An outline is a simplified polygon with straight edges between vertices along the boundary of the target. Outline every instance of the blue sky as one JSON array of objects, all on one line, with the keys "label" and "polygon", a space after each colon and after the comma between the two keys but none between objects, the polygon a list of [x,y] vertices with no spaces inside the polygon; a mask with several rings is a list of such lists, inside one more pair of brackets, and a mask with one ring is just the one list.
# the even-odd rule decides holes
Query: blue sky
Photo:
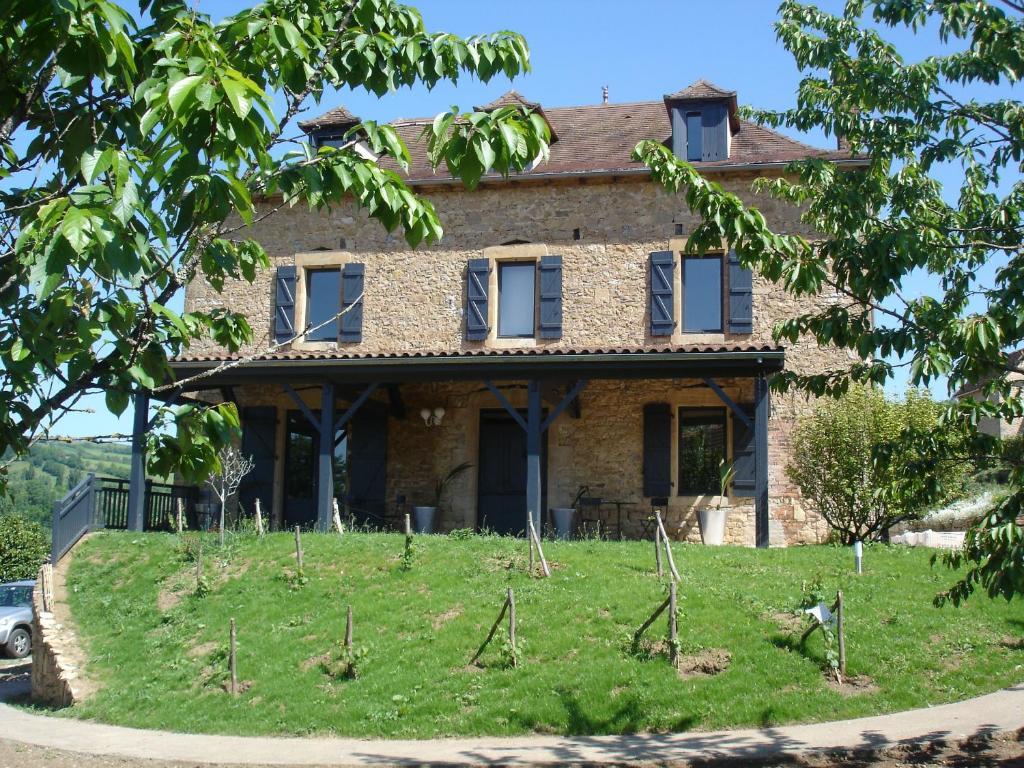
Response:
[{"label": "blue sky", "polygon": [[[320,107],[313,105],[304,118],[342,103],[363,119],[389,120],[400,117],[433,115],[455,104],[464,109],[489,101],[513,86],[531,100],[557,106],[600,103],[602,86],[608,85],[612,102],[656,99],[701,77],[738,92],[740,103],[779,110],[793,105],[800,75],[791,57],[775,39],[776,2],[770,0],[636,0],[626,3],[603,0],[519,0],[513,3],[465,0],[409,0],[421,11],[428,29],[466,35],[510,29],[524,34],[531,48],[533,71],[511,83],[503,76],[486,85],[467,79],[456,86],[443,83],[430,92],[424,88],[404,89],[380,99],[364,92],[326,93]],[[75,436],[131,430],[130,411],[117,420],[107,412],[100,397],[93,397],[87,404],[96,414],[70,414],[56,431]],[[937,36],[900,30],[885,32],[909,61],[938,52]],[[217,20],[250,4],[239,0],[208,0],[194,4]],[[907,296],[928,294],[933,283],[917,276],[903,286]],[[798,137],[821,147],[831,147],[834,139],[812,134]],[[832,0],[817,3],[825,10],[840,11],[843,3]],[[888,388],[894,393],[902,392],[905,381],[899,378]],[[945,174],[944,183],[955,185],[956,174]]]}]

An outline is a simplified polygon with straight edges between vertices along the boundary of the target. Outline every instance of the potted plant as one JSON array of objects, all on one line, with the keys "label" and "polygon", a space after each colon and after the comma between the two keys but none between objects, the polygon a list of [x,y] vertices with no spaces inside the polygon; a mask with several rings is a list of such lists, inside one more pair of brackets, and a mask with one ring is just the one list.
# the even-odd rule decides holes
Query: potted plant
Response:
[{"label": "potted plant", "polygon": [[553,523],[557,539],[566,540],[570,538],[572,534],[574,525],[574,518],[580,499],[589,493],[589,486],[581,485],[578,489],[571,506],[567,507],[556,507],[551,509]]},{"label": "potted plant", "polygon": [[733,464],[722,459],[719,464],[720,493],[715,507],[706,507],[698,510],[698,518],[702,542],[706,545],[718,546],[724,542],[726,524],[729,510],[728,497],[729,490],[735,471]]},{"label": "potted plant", "polygon": [[436,513],[442,502],[445,493],[449,485],[459,476],[473,466],[468,462],[464,462],[453,468],[444,476],[437,481],[433,500],[431,506],[413,506],[413,523],[417,533],[426,534],[433,533],[434,529]]}]

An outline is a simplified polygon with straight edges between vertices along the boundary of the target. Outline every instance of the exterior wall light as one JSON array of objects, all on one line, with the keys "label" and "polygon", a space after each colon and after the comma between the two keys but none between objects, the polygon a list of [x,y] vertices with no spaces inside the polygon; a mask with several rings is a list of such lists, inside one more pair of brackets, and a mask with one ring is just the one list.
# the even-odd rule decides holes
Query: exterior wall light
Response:
[{"label": "exterior wall light", "polygon": [[420,415],[427,427],[440,425],[443,418],[446,412],[444,408],[439,406],[432,410],[428,408],[421,408]]}]

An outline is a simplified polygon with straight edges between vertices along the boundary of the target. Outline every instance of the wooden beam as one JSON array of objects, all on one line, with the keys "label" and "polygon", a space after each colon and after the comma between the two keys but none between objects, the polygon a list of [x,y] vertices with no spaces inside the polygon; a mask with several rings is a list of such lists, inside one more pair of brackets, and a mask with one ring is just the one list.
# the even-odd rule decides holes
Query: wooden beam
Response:
[{"label": "wooden beam", "polygon": [[528,385],[527,451],[527,477],[526,482],[528,519],[533,521],[534,529],[541,530],[542,512],[541,508],[542,498],[541,454],[542,420],[540,385],[537,380],[531,380]]},{"label": "wooden beam", "polygon": [[370,384],[350,406],[347,410],[334,424],[334,430],[335,432],[345,427],[350,420],[367,400],[375,392],[379,385],[375,382]]},{"label": "wooden beam", "polygon": [[768,423],[770,412],[770,397],[767,377],[760,375],[755,378],[755,417],[754,421],[755,461],[755,538],[757,547],[766,549],[769,545],[769,522],[770,518],[768,484]]},{"label": "wooden beam", "polygon": [[580,379],[571,387],[569,391],[555,407],[543,422],[541,426],[541,432],[545,432],[559,415],[576,399],[582,390],[589,382],[585,379]]},{"label": "wooden beam", "polygon": [[318,433],[320,430],[320,419],[317,418],[290,384],[284,382],[283,390],[290,398],[304,415]]},{"label": "wooden beam", "polygon": [[145,465],[145,436],[149,421],[149,394],[140,389],[134,394],[134,418],[131,450],[128,507],[128,530],[139,532],[144,530],[146,498]]},{"label": "wooden beam", "polygon": [[713,379],[706,377],[703,380],[706,385],[713,390],[719,398],[745,426],[749,429],[754,427],[749,417],[727,394]]},{"label": "wooden beam", "polygon": [[333,474],[334,431],[334,409],[335,393],[333,384],[326,383],[321,386],[321,410],[320,414],[317,495],[317,529],[322,532],[330,529],[332,521],[334,493]]},{"label": "wooden beam", "polygon": [[484,382],[487,387],[503,407],[512,417],[521,428],[525,431],[529,431],[527,423],[519,412],[511,404],[501,391],[495,386],[491,380],[485,380]]}]

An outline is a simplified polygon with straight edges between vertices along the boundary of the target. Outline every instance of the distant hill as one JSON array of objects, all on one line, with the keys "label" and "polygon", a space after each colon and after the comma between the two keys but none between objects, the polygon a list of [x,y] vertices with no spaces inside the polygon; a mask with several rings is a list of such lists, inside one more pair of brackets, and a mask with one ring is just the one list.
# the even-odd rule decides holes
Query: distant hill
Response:
[{"label": "distant hill", "polygon": [[0,513],[15,512],[50,527],[53,502],[62,497],[91,472],[98,476],[127,479],[130,471],[130,446],[121,444],[67,443],[46,442],[34,444],[28,456],[14,462],[9,468],[9,495],[0,499]]}]

